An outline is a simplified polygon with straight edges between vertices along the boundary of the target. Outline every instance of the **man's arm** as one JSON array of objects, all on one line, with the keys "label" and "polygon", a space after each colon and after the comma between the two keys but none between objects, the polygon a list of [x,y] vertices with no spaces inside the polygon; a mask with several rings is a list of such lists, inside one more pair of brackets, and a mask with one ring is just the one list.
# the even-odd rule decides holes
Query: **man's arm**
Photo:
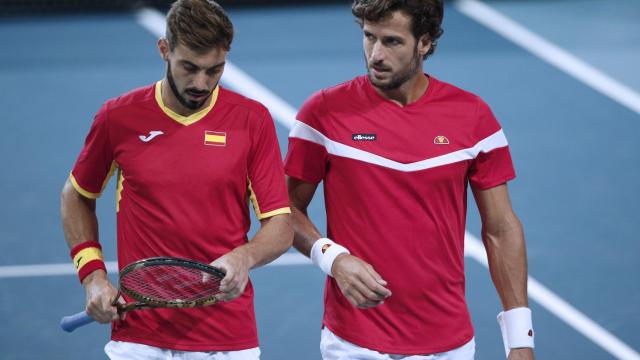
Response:
[{"label": "man's arm", "polygon": [[[83,196],[76,191],[70,181],[67,179],[61,194],[61,215],[64,233],[69,249],[83,242],[91,240],[98,241],[98,222],[96,214],[96,201]],[[86,312],[99,323],[107,323],[118,318],[116,308],[111,304],[117,295],[117,291],[109,281],[106,272],[102,270],[96,270],[84,278],[82,284],[85,290],[86,300]]]},{"label": "man's arm", "polygon": [[211,265],[220,268],[227,273],[221,282],[220,289],[223,293],[221,300],[228,301],[235,299],[243,293],[248,281],[248,274],[250,269],[266,264],[276,259],[288,249],[292,243],[293,234],[291,226],[291,216],[288,214],[277,215],[261,220],[261,227],[252,240],[222,256],[211,263]]},{"label": "man's arm", "polygon": [[[522,226],[512,208],[507,186],[503,184],[486,190],[474,190],[475,199],[478,206],[482,222],[482,238],[487,252],[490,274],[505,311],[520,307],[528,307],[527,284],[527,261],[524,235]],[[512,349],[509,355],[509,360],[524,359],[533,359],[533,351],[529,348]]]},{"label": "man's arm", "polygon": [[[363,308],[381,305],[385,299],[392,293],[385,287],[387,284],[371,265],[352,255],[344,253],[336,257],[331,268],[331,275],[336,279],[337,283],[343,294],[352,305]],[[296,249],[309,258],[314,242],[323,237],[308,217],[307,208],[315,193],[317,185],[305,182],[291,177],[287,177],[287,186],[291,203],[294,237],[293,244]]]}]

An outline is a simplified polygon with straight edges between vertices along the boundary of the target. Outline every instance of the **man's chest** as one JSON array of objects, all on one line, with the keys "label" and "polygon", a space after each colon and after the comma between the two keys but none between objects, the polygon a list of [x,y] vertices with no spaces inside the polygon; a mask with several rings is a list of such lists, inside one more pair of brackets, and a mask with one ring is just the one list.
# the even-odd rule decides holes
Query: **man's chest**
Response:
[{"label": "man's chest", "polygon": [[161,117],[148,117],[124,122],[112,135],[114,137],[112,144],[115,160],[128,183],[135,186],[167,188],[177,185],[182,187],[204,185],[232,183],[245,180],[250,143],[249,129],[231,121],[220,121],[205,119],[193,124],[186,126]]}]

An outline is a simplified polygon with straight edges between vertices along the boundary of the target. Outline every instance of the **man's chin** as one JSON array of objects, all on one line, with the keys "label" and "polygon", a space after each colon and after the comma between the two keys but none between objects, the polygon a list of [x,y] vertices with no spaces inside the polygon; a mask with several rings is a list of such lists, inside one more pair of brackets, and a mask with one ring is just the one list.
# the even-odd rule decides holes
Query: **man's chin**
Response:
[{"label": "man's chin", "polygon": [[390,80],[390,79],[376,77],[376,76],[370,73],[369,72],[368,77],[373,86],[380,87],[384,87],[384,86],[389,84]]},{"label": "man's chin", "polygon": [[183,105],[184,106],[191,110],[197,110],[201,108],[206,102],[209,98],[209,96],[207,96],[201,97],[196,100],[195,100],[191,98],[190,99],[188,95],[187,96],[183,96],[183,101],[181,101]]},{"label": "man's chin", "polygon": [[206,100],[204,101],[195,102],[193,101],[189,101],[185,104],[187,108],[188,108],[191,110],[197,110],[201,108],[204,104]]},{"label": "man's chin", "polygon": [[369,77],[371,84],[375,87],[381,90],[392,90],[398,88],[398,86],[397,85],[393,83],[391,79],[383,79],[385,80],[374,78],[376,77]]}]

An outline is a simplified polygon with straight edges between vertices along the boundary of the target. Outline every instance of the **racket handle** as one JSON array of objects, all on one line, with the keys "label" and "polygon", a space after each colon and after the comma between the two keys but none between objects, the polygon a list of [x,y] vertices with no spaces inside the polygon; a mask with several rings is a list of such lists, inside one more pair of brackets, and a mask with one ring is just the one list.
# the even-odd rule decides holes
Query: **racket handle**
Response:
[{"label": "racket handle", "polygon": [[71,332],[77,328],[91,323],[96,321],[88,315],[85,310],[76,314],[68,316],[62,318],[60,322],[60,326],[63,330],[67,332]]}]

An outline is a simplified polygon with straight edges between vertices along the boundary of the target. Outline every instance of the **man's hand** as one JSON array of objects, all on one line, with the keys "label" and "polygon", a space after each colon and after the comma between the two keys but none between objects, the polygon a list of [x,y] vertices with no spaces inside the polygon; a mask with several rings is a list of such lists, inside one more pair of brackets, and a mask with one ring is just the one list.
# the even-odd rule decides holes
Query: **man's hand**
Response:
[{"label": "man's hand", "polygon": [[511,349],[509,353],[508,360],[534,360],[534,358],[533,349],[529,348],[514,348],[516,349]]},{"label": "man's hand", "polygon": [[345,253],[338,256],[334,261],[332,267],[331,272],[343,294],[351,304],[360,308],[374,307],[382,304],[385,298],[391,296],[391,291],[385,287],[387,283],[373,268],[371,265],[354,256]]},{"label": "man's hand", "polygon": [[117,308],[112,304],[118,295],[118,291],[109,281],[106,273],[101,270],[97,270],[86,277],[83,281],[83,285],[85,289],[86,301],[86,313],[99,323],[108,323],[118,319],[118,315]]},{"label": "man's hand", "polygon": [[240,247],[233,250],[222,256],[211,263],[210,265],[219,269],[220,269],[226,273],[225,277],[221,280],[220,289],[223,295],[218,298],[223,301],[230,301],[242,295],[248,282],[248,275],[250,267],[250,259],[244,250]]}]

